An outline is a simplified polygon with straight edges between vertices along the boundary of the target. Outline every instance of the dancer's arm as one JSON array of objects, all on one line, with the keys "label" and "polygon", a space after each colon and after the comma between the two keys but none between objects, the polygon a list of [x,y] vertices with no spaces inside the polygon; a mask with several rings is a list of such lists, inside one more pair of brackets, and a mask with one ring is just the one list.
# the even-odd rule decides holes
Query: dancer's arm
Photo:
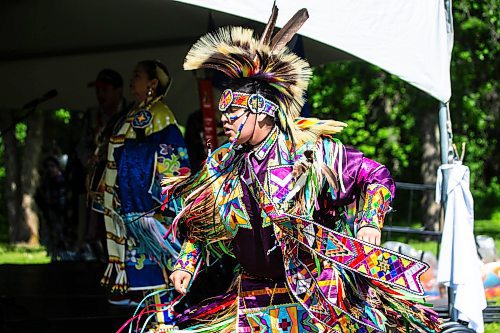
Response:
[{"label": "dancer's arm", "polygon": [[364,199],[364,204],[361,213],[355,221],[355,225],[356,237],[361,240],[366,241],[373,244],[380,245],[381,237],[381,230],[383,226],[385,216],[390,207],[394,194],[395,189],[394,182],[387,168],[377,162],[367,158],[363,157],[357,179],[357,183],[361,190],[361,195]]},{"label": "dancer's arm", "polygon": [[192,278],[195,273],[199,261],[201,256],[201,246],[200,242],[193,239],[187,239],[183,244],[176,263],[174,266],[173,272],[170,276],[170,281],[174,284],[174,288],[180,293],[185,294]]}]

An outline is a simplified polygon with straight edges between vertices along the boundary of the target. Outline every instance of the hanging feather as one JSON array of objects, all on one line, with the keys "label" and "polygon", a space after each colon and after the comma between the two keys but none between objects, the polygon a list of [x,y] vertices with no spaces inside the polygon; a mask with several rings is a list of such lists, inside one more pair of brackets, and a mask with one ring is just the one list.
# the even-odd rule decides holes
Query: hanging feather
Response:
[{"label": "hanging feather", "polygon": [[335,171],[330,169],[324,162],[321,162],[321,168],[322,172],[330,186],[332,187],[335,192],[337,192],[339,188],[338,180],[338,176],[336,174],[335,176]]},{"label": "hanging feather", "polygon": [[310,188],[304,188],[308,181],[314,181],[314,170],[313,166],[314,158],[314,154],[312,150],[305,150],[300,158],[294,163],[292,171],[292,176],[295,180],[295,184],[283,201],[289,201],[295,198],[293,213],[300,215],[311,209],[310,201],[311,197]]},{"label": "hanging feather", "polygon": [[312,157],[314,153],[310,150],[306,150],[301,158],[295,162],[293,168],[292,172],[292,176],[296,179],[297,179],[308,171],[312,165],[313,161]]}]

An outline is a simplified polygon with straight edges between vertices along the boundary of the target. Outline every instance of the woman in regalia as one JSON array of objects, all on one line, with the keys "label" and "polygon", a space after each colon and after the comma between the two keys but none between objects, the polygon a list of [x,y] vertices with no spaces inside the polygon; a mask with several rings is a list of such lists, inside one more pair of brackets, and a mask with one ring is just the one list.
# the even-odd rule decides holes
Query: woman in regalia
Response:
[{"label": "woman in regalia", "polygon": [[[165,288],[167,280],[181,245],[163,238],[171,219],[160,213],[158,207],[162,200],[161,187],[160,182],[169,177],[190,175],[189,162],[184,141],[173,113],[163,100],[170,87],[172,80],[165,66],[157,60],[145,60],[136,64],[130,84],[130,90],[136,101],[123,124],[111,137],[108,150],[108,158],[105,175],[106,191],[104,195],[105,218],[109,262],[102,283],[110,284],[110,278],[115,278],[112,284],[112,292],[122,293],[135,290],[151,292]],[[169,302],[171,293],[162,298],[158,291],[153,297],[156,303]],[[158,324],[168,320],[169,312],[158,311],[157,319]]]}]

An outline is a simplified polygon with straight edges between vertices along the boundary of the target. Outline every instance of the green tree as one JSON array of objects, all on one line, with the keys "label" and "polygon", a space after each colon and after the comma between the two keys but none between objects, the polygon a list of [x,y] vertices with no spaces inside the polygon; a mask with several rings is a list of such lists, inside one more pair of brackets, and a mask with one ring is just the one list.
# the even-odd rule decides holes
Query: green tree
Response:
[{"label": "green tree", "polygon": [[[9,224],[9,238],[11,243],[26,243],[30,245],[39,245],[38,233],[39,219],[35,202],[35,193],[38,185],[39,177],[38,169],[41,153],[41,142],[43,137],[44,119],[42,111],[37,110],[23,123],[19,123],[13,129],[3,133],[2,141],[4,145],[5,154],[3,156],[5,168],[5,198],[7,209],[7,217]],[[13,124],[16,120],[13,112],[0,112],[0,120],[1,124]]]},{"label": "green tree", "polygon": [[[68,138],[70,130],[69,123],[71,119],[70,111],[63,109],[59,109],[52,112],[36,110],[23,121],[17,122],[20,116],[13,116],[26,111],[6,111],[0,112],[0,124],[11,124],[18,122],[11,130],[5,131],[0,139],[0,185],[2,185],[2,192],[0,196],[0,214],[6,218],[8,225],[8,236],[10,243],[35,245],[39,245],[39,229],[40,221],[39,210],[35,202],[35,196],[40,180],[40,163],[43,156],[51,146],[52,141],[59,136],[61,138]],[[5,226],[0,226],[0,231],[4,230]],[[1,223],[6,223],[2,218]]]},{"label": "green tree", "polygon": [[[436,100],[392,75],[386,73],[375,66],[356,61],[339,63],[332,63],[315,68],[309,91],[309,97],[313,116],[345,121],[350,125],[338,136],[341,140],[360,149],[369,157],[374,158],[389,167],[396,179],[405,181],[431,183],[435,180],[436,168],[440,164],[437,132],[438,116],[438,104]],[[477,3],[470,0],[454,1],[455,43],[452,58],[451,70],[453,95],[450,104],[455,142],[460,146],[462,142],[468,142],[464,163],[471,167],[473,195],[476,199],[476,216],[488,219],[500,200],[498,140],[499,134],[499,111],[498,82],[495,74],[500,72],[498,65],[498,4],[492,0]],[[437,210],[432,205],[432,198],[428,194],[422,202],[426,213],[422,216],[428,229],[437,227]]]},{"label": "green tree", "polygon": [[498,141],[500,134],[500,105],[498,75],[500,73],[498,47],[500,33],[498,23],[498,2],[493,0],[477,2],[469,0],[454,2],[455,42],[451,67],[453,95],[450,102],[455,140],[460,146],[462,142],[466,143],[465,163],[470,167],[472,190],[477,204],[476,215],[481,218],[490,218],[493,213],[500,212],[500,161]]}]

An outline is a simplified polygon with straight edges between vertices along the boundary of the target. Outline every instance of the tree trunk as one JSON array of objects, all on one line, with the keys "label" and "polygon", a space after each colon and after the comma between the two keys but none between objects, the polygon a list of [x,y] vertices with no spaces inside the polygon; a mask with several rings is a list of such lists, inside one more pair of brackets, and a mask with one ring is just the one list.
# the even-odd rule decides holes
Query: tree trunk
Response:
[{"label": "tree trunk", "polygon": [[[437,170],[440,165],[440,156],[438,144],[439,131],[437,117],[437,112],[426,112],[422,118],[422,127],[423,149],[421,169],[421,173],[424,184],[436,184]],[[439,228],[439,217],[440,205],[435,202],[435,192],[432,190],[426,190],[423,192],[422,205],[423,216],[422,217],[425,230],[437,231]]]},{"label": "tree trunk", "polygon": [[29,237],[24,241],[31,245],[39,245],[39,219],[35,200],[35,196],[39,183],[39,175],[38,171],[42,149],[43,132],[44,118],[41,110],[37,110],[27,120],[27,126],[28,130],[22,155],[21,176],[22,193],[21,200],[21,205],[24,218],[25,227],[29,230]]},{"label": "tree trunk", "polygon": [[[4,144],[5,149],[4,156],[6,172],[6,185],[4,189],[7,209],[7,219],[9,223],[9,238],[12,243],[18,240],[29,239],[29,231],[21,220],[22,219],[21,208],[21,186],[20,177],[19,150],[17,145],[17,141],[15,137],[15,127],[3,135],[2,139]],[[0,114],[0,121],[5,127],[13,122],[12,111],[2,111]]]}]

